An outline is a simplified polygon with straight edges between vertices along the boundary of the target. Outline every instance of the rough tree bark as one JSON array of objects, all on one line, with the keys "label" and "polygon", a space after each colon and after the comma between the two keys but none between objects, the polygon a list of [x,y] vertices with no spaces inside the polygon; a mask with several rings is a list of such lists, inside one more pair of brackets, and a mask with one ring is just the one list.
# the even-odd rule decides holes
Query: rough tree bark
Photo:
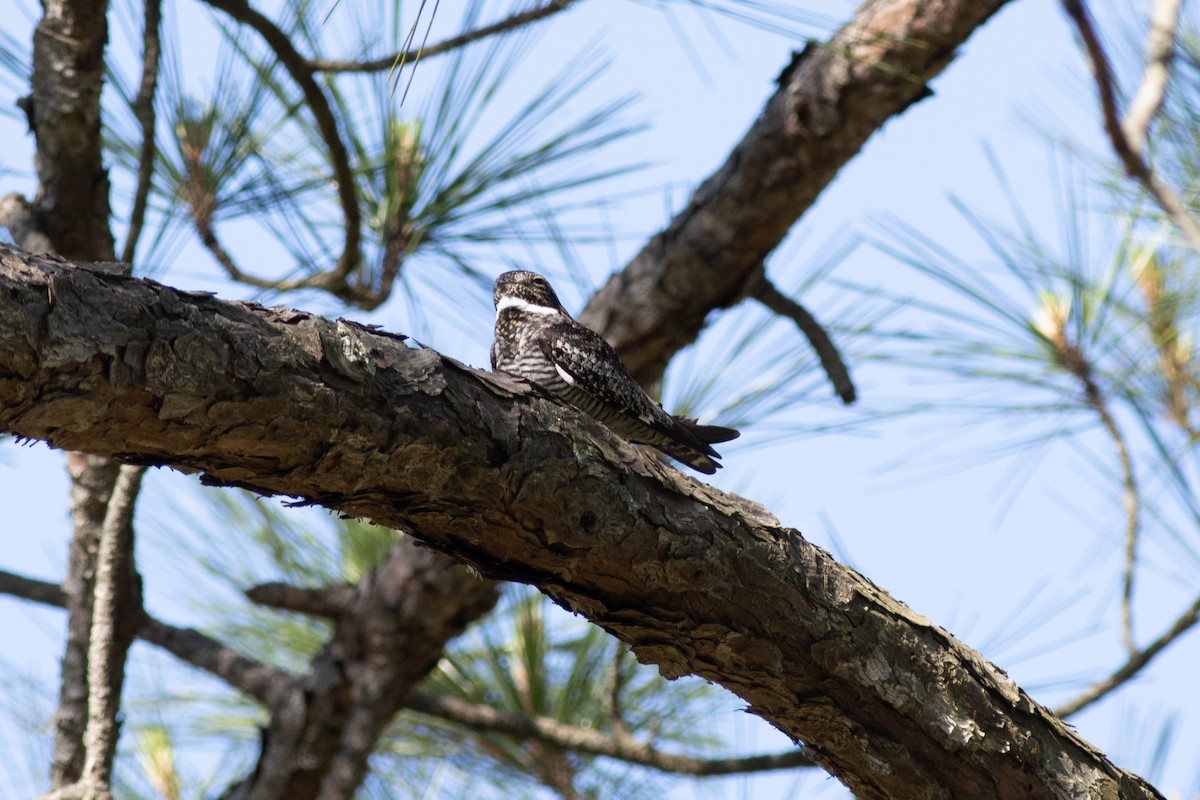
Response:
[{"label": "rough tree bark", "polygon": [[927,84],[949,64],[966,38],[1003,6],[1007,0],[867,0],[856,11],[853,19],[826,43],[808,45],[778,77],[778,89],[723,165],[697,188],[688,205],[591,299],[579,319],[607,337],[642,384],[655,383],[674,353],[696,339],[712,309],[733,305],[753,291],[768,256],[846,163],[856,155],[870,137],[889,120],[932,93]]},{"label": "rough tree bark", "polygon": [[312,663],[306,675],[267,703],[271,715],[256,768],[221,795],[229,800],[318,797],[328,800],[352,798],[367,773],[368,759],[384,729],[404,705],[413,688],[434,668],[447,642],[494,606],[498,596],[496,583],[481,578],[443,554],[422,550],[407,539],[399,541],[385,562],[359,582],[336,615],[333,636]]},{"label": "rough tree bark", "polygon": [[104,70],[104,51],[107,40],[107,3],[76,0],[48,0],[34,35],[32,94],[22,102],[36,140],[35,163],[39,179],[39,194],[35,203],[39,226],[62,256],[107,261],[114,258],[114,244],[110,228],[109,181],[101,159],[101,112],[100,99]]},{"label": "rough tree bark", "polygon": [[1118,768],[975,652],[803,539],[750,501],[716,491],[659,463],[589,420],[538,395],[520,381],[471,370],[426,349],[409,349],[398,338],[295,311],[225,302],[122,276],[94,272],[6,249],[0,252],[0,430],[61,446],[202,473],[203,480],[293,496],[411,532],[427,544],[469,562],[487,576],[531,583],[627,642],[642,662],[656,664],[667,677],[694,673],[724,686],[746,700],[751,710],[810,747],[813,757],[862,797],[1160,798],[1149,784]]}]

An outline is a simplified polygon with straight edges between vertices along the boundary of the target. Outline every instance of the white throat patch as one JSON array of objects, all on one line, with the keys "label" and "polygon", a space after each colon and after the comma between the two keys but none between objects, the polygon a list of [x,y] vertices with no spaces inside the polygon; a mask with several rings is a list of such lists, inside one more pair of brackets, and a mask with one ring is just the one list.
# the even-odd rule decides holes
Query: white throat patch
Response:
[{"label": "white throat patch", "polygon": [[555,315],[561,313],[557,308],[539,305],[534,304],[520,298],[511,296],[504,296],[497,302],[497,318],[501,312],[507,309],[514,308],[529,313],[547,315]]}]

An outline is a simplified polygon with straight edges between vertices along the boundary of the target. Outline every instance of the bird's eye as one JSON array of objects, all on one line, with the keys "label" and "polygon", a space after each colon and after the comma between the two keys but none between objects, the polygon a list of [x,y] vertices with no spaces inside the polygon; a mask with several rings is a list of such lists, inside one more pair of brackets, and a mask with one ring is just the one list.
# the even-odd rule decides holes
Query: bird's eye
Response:
[{"label": "bird's eye", "polygon": [[540,277],[534,279],[533,283],[537,286],[544,288],[548,286],[548,284],[546,280]]}]

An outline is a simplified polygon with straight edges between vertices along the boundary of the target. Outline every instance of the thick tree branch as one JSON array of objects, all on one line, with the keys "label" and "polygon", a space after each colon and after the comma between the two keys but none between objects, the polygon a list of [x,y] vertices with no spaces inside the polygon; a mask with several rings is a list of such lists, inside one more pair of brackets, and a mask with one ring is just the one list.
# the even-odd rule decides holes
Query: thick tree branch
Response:
[{"label": "thick tree branch", "polygon": [[885,123],[931,93],[927,84],[951,62],[959,45],[1004,4],[1005,0],[866,0],[849,23],[823,45],[811,44],[779,75],[778,88],[756,120],[719,169],[698,187],[686,207],[592,298],[580,318],[590,327],[603,332],[642,384],[655,383],[673,354],[696,339],[710,311],[740,302],[765,259],[842,168]]},{"label": "thick tree branch", "polygon": [[489,37],[509,32],[542,20],[567,9],[578,0],[551,0],[543,4],[524,11],[515,13],[496,22],[465,32],[428,46],[398,52],[387,56],[363,61],[349,60],[319,59],[315,58],[308,61],[310,68],[317,71],[338,72],[374,72],[392,69],[398,65],[415,62],[418,58],[426,59],[450,52]]},{"label": "thick tree branch", "polygon": [[677,472],[517,380],[467,369],[437,354],[349,323],[178,292],[150,281],[97,273],[0,247],[0,430],[52,443],[202,473],[207,481],[290,495],[405,531],[470,563],[488,577],[526,581],[618,636],[668,677],[694,673],[736,692],[754,712],[810,747],[813,758],[864,797],[960,796],[965,797],[1160,797],[1147,783],[1119,769],[976,653],[744,499],[726,495]]}]

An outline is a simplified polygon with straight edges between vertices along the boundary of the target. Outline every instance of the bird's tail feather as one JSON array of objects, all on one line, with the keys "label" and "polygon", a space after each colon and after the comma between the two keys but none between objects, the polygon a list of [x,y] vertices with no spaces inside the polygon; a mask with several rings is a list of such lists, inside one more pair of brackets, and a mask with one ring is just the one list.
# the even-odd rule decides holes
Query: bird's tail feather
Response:
[{"label": "bird's tail feather", "polygon": [[699,440],[707,444],[721,443],[735,439],[740,436],[740,431],[726,427],[714,425],[702,425],[694,418],[675,416],[675,420]]},{"label": "bird's tail feather", "polygon": [[667,437],[664,441],[653,444],[674,458],[703,473],[712,474],[722,465],[717,461],[721,455],[709,445],[731,440],[741,435],[737,430],[720,426],[700,425],[695,419],[678,416],[671,417],[678,427],[673,435]]}]

